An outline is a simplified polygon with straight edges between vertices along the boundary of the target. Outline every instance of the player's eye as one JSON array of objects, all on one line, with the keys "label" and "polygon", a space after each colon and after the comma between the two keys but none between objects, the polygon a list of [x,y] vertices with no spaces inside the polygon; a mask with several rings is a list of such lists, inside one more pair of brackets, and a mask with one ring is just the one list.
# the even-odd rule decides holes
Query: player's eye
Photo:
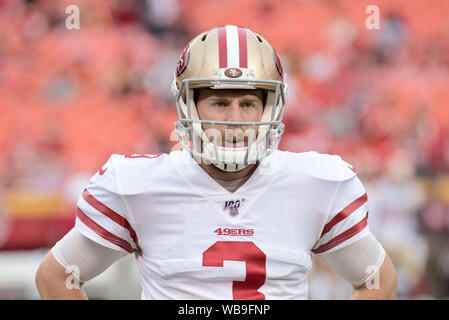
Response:
[{"label": "player's eye", "polygon": [[215,106],[220,107],[224,107],[225,105],[226,104],[222,101],[217,101],[212,104]]},{"label": "player's eye", "polygon": [[244,102],[246,103],[242,103],[241,105],[246,108],[250,108],[254,106],[254,104],[250,102]]}]

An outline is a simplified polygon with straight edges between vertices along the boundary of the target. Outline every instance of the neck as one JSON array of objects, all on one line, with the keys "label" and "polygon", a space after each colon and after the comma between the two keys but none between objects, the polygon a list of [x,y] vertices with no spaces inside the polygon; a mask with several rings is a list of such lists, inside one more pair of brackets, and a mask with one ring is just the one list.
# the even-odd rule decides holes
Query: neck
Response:
[{"label": "neck", "polygon": [[232,172],[223,171],[212,164],[206,164],[203,162],[199,164],[201,168],[215,180],[227,181],[231,181],[240,180],[251,175],[255,170],[259,164],[253,164],[249,165],[243,169],[238,171]]}]

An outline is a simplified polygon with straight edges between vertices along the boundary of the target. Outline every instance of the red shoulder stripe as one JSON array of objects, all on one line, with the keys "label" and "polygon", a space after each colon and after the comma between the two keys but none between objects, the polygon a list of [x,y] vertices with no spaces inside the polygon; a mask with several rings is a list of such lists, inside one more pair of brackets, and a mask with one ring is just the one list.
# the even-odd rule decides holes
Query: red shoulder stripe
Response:
[{"label": "red shoulder stripe", "polygon": [[93,207],[100,212],[115,222],[119,225],[125,228],[129,231],[131,237],[135,243],[138,248],[139,246],[137,234],[130,224],[125,218],[114,211],[99,201],[93,196],[89,193],[87,189],[85,189],[82,194],[83,198]]},{"label": "red shoulder stripe", "polygon": [[317,253],[321,253],[330,249],[338,245],[352,237],[364,229],[367,225],[368,212],[365,217],[359,222],[358,223],[339,235],[335,237],[326,243],[322,245],[316,249],[313,249],[312,252]]},{"label": "red shoulder stripe", "polygon": [[101,237],[131,253],[136,251],[128,242],[121,238],[116,236],[105,229],[98,224],[93,220],[88,217],[79,207],[77,211],[77,216],[84,224]]},{"label": "red shoulder stripe", "polygon": [[366,193],[360,197],[352,202],[336,215],[330,222],[326,224],[322,232],[321,237],[332,229],[336,224],[344,219],[359,208],[364,204],[367,202],[367,195]]}]

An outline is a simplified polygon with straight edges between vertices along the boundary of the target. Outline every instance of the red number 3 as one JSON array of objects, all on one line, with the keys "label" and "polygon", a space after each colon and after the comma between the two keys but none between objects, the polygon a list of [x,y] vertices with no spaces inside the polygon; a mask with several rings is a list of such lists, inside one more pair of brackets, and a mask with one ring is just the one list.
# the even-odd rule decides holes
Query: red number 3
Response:
[{"label": "red number 3", "polygon": [[242,299],[247,300],[265,300],[265,295],[257,291],[265,282],[266,274],[266,256],[253,242],[239,241],[217,241],[203,253],[203,266],[223,267],[223,260],[242,261],[246,261],[246,276],[245,281],[233,281],[233,299],[238,300]]}]

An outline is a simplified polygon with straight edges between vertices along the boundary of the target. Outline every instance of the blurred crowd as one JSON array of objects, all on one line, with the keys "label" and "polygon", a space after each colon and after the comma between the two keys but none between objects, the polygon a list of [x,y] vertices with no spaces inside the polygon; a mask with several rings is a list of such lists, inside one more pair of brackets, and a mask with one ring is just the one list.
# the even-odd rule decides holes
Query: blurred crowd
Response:
[{"label": "blurred crowd", "polygon": [[[370,211],[369,226],[391,255],[399,275],[398,298],[449,298],[449,107],[449,0],[352,1],[348,0],[98,0],[94,1],[82,0],[0,0],[0,247],[8,249],[50,246],[73,225],[74,204],[88,179],[113,154],[170,152],[178,144],[173,132],[176,115],[175,102],[170,89],[180,50],[194,35],[218,25],[233,24],[247,27],[259,33],[275,46],[283,62],[289,88],[285,118],[286,130],[279,149],[297,152],[312,150],[339,155],[354,166],[368,191]],[[323,261],[316,258],[316,266],[311,275],[318,285],[311,288],[311,298],[338,297],[339,282]],[[380,12],[380,29],[370,30],[366,25],[366,6],[376,3]],[[77,5],[80,10],[80,29],[69,30],[66,26],[68,5]],[[45,231],[44,242],[31,241],[40,228]],[[56,220],[65,222],[52,225],[53,234],[43,227]],[[15,227],[15,240],[10,240]],[[37,221],[44,222],[38,229]]]}]

